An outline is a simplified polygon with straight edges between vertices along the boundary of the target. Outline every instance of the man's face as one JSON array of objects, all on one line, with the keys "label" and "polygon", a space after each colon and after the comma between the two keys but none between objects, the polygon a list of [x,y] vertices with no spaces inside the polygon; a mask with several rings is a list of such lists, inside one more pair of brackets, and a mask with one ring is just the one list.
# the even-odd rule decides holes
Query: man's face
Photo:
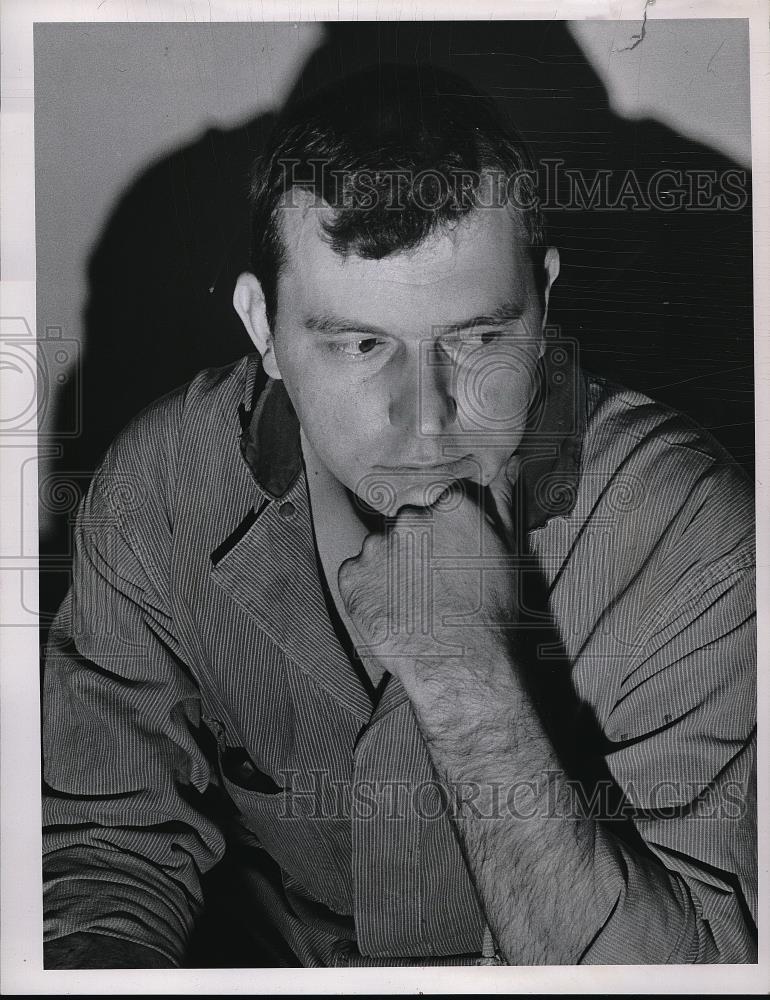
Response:
[{"label": "man's face", "polygon": [[392,514],[404,504],[430,505],[448,482],[466,478],[485,486],[495,478],[521,442],[541,348],[543,314],[526,236],[517,219],[503,206],[474,211],[450,227],[440,229],[417,248],[376,261],[336,254],[324,239],[319,224],[325,209],[309,206],[282,209],[286,261],[279,279],[274,341],[275,360],[306,437],[323,463],[341,483],[382,513]]}]

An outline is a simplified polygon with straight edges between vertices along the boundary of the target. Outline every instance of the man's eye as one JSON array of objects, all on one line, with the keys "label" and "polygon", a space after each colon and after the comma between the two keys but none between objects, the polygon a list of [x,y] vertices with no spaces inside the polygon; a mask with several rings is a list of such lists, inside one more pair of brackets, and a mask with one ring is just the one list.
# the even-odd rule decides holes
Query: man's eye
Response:
[{"label": "man's eye", "polygon": [[470,334],[469,341],[475,345],[480,345],[485,346],[495,341],[498,336],[497,331],[475,331]]},{"label": "man's eye", "polygon": [[376,337],[366,337],[364,338],[359,338],[337,345],[337,349],[350,356],[357,357],[361,357],[372,352],[381,343]]},{"label": "man's eye", "polygon": [[454,352],[463,347],[477,348],[482,346],[486,346],[494,342],[499,335],[497,331],[483,330],[472,330],[472,329],[459,334],[450,334],[449,336],[442,338],[442,343],[449,352]]}]

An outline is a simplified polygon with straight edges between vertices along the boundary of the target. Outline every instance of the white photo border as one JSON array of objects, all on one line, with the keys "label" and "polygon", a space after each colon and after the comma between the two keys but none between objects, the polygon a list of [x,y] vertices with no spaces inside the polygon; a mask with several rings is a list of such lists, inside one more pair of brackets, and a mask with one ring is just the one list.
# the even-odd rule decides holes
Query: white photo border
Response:
[{"label": "white photo border", "polygon": [[[760,900],[759,963],[752,966],[659,966],[313,969],[229,969],[46,971],[42,966],[38,629],[7,623],[17,621],[18,587],[7,583],[23,573],[0,575],[0,691],[0,989],[7,995],[176,994],[493,993],[766,993],[770,985],[770,911],[768,907],[770,768],[761,768],[758,779]],[[593,20],[748,18],[750,31],[754,239],[754,274],[759,664],[770,663],[770,491],[770,228],[770,51],[766,4],[761,0],[637,0],[572,0],[557,4],[542,0],[484,0],[472,6],[465,0],[403,0],[392,7],[373,0],[259,0],[63,0],[4,0],[0,13],[0,41],[2,49],[2,113],[0,117],[0,260],[0,318],[19,317],[36,330],[35,252],[33,24],[43,22],[85,22],[96,23],[384,20]],[[22,498],[18,462],[35,458],[35,443],[19,444],[0,438],[3,489],[0,513],[0,568],[20,569],[36,580],[37,540],[36,488]],[[766,670],[757,680],[760,711],[758,760],[769,762],[768,713],[770,686]]]}]

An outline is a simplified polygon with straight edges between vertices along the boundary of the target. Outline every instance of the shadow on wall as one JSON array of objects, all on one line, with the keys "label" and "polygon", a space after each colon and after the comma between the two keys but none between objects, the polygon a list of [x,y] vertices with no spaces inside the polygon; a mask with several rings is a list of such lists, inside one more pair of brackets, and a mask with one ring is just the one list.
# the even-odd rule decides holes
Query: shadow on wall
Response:
[{"label": "shadow on wall", "polygon": [[[583,366],[682,409],[711,431],[749,471],[753,471],[752,213],[739,165],[651,120],[627,122],[611,113],[604,87],[563,24],[550,22],[414,23],[328,24],[324,42],[304,67],[290,100],[354,69],[390,60],[412,63],[426,60],[459,73],[497,97],[529,142],[541,165],[551,241],[562,250],[562,271],[552,301],[551,320],[579,341]],[[87,434],[65,443],[44,491],[52,496],[60,478],[85,484],[111,439],[139,409],[207,367],[227,364],[251,349],[230,301],[235,280],[248,261],[247,180],[250,163],[270,128],[272,116],[262,115],[231,131],[210,130],[141,174],[117,204],[90,259],[81,389]],[[41,618],[43,633],[67,586],[66,574],[44,568],[68,552],[74,506],[55,512],[54,528],[41,541]],[[60,413],[69,413],[73,401],[61,399]]]}]

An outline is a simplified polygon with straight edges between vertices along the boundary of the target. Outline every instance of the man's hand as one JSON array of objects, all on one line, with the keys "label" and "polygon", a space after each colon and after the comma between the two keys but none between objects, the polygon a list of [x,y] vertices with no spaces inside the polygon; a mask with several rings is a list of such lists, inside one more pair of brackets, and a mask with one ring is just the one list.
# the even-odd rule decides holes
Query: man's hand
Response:
[{"label": "man's hand", "polygon": [[419,687],[432,681],[439,684],[444,671],[450,670],[458,681],[464,671],[477,672],[484,662],[496,662],[505,657],[510,631],[516,621],[517,587],[517,565],[512,494],[519,463],[513,457],[485,492],[471,484],[451,483],[431,508],[402,507],[388,533],[368,535],[359,554],[341,565],[338,579],[341,596],[366,649],[359,651],[378,660],[383,668],[398,676],[416,700],[420,700]]}]

